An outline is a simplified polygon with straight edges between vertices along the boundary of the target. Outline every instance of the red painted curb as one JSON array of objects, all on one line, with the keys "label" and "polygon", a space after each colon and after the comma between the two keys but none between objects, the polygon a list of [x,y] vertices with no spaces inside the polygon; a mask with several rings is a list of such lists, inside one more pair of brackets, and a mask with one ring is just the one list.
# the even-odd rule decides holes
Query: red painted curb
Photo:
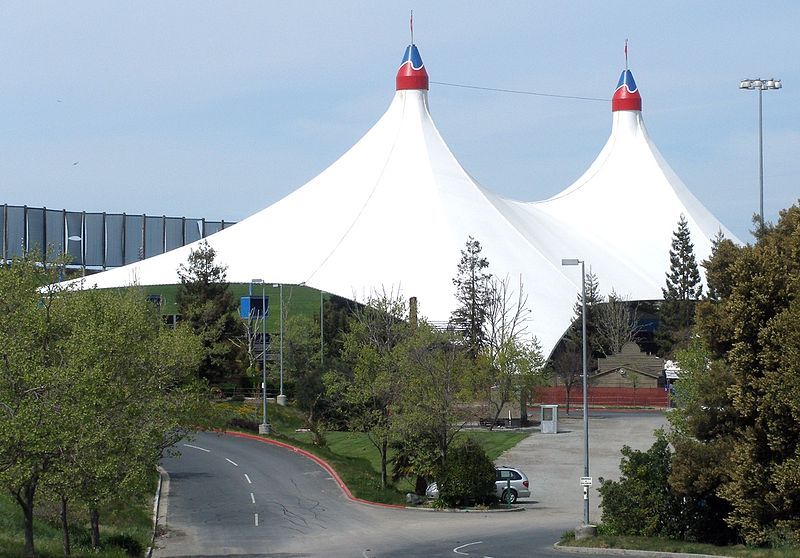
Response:
[{"label": "red painted curb", "polygon": [[227,435],[251,439],[281,447],[299,454],[315,462],[329,473],[349,500],[363,504],[380,507],[400,509],[404,509],[406,506],[373,502],[363,499],[354,496],[338,474],[331,465],[321,458],[305,450],[280,441],[268,438],[258,435],[244,433],[236,431],[221,431]]}]

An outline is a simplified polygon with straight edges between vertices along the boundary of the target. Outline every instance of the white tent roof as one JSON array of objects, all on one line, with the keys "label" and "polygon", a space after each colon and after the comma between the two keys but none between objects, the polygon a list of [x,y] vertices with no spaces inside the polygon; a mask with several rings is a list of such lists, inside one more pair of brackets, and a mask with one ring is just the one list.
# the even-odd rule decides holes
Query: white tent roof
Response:
[{"label": "white tent roof", "polygon": [[[682,212],[689,221],[699,260],[709,255],[711,237],[721,228],[728,238],[734,238],[703,207],[672,172],[647,137],[639,110],[615,111],[611,139],[585,175],[560,194],[544,202],[524,203],[502,199],[478,185],[458,163],[436,128],[428,108],[428,77],[415,45],[409,45],[398,74],[396,94],[387,111],[357,144],[318,176],[288,196],[248,218],[207,238],[221,264],[228,265],[227,280],[245,283],[254,278],[281,284],[303,284],[363,302],[374,291],[394,289],[419,299],[421,313],[433,320],[447,320],[456,303],[452,279],[468,236],[480,241],[493,273],[502,278],[508,276],[514,286],[521,277],[532,314],[531,328],[548,354],[570,323],[581,274],[560,264],[562,258],[583,258],[598,274],[602,287],[640,299],[660,299],[672,233]],[[195,243],[146,260],[87,277],[84,286],[105,287],[178,283],[177,267],[186,260]]]}]

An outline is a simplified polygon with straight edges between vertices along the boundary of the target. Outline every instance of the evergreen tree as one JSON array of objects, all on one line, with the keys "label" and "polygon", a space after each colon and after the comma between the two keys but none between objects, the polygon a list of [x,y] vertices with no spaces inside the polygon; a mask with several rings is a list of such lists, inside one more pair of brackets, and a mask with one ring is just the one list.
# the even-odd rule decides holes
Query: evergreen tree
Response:
[{"label": "evergreen tree", "polygon": [[462,256],[457,269],[457,275],[453,280],[456,290],[456,296],[459,306],[452,312],[450,321],[452,325],[463,331],[468,351],[471,357],[475,359],[485,344],[486,338],[484,327],[486,320],[486,309],[490,292],[489,280],[491,275],[486,271],[489,265],[488,260],[480,254],[482,249],[479,241],[469,236],[464,249],[461,252]]},{"label": "evergreen tree", "polygon": [[670,251],[670,268],[666,275],[666,286],[662,291],[664,301],[661,307],[662,326],[663,330],[660,335],[660,345],[663,353],[670,353],[676,345],[682,345],[688,339],[690,329],[694,322],[694,311],[696,303],[702,293],[702,287],[700,275],[686,218],[681,214],[678,224],[678,228],[673,234],[672,245]]},{"label": "evergreen tree", "polygon": [[200,375],[213,383],[220,383],[224,378],[241,374],[248,364],[243,345],[239,342],[244,333],[244,327],[238,315],[238,304],[234,297],[226,280],[226,266],[215,263],[216,251],[204,240],[197,249],[191,251],[187,263],[179,266],[178,273],[181,283],[177,288],[176,300],[180,316],[202,340],[204,355],[199,371]]}]

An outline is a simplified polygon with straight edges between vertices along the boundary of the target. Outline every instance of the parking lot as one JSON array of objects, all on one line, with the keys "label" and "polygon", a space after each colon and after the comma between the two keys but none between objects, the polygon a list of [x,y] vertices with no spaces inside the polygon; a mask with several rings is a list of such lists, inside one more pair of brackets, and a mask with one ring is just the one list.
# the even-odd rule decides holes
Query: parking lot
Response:
[{"label": "parking lot", "polygon": [[[558,434],[542,434],[538,427],[531,430],[531,435],[499,458],[495,464],[517,467],[526,473],[530,480],[532,495],[528,501],[519,501],[522,505],[538,510],[537,521],[543,521],[568,528],[581,522],[583,515],[583,493],[579,481],[584,472],[584,453],[583,420],[579,411],[567,416],[561,410],[558,419]],[[600,522],[599,496],[597,492],[600,477],[616,480],[619,476],[620,449],[625,445],[641,450],[646,450],[653,444],[655,429],[669,426],[663,412],[637,411],[633,412],[590,412],[589,435],[590,475],[593,479],[593,485],[590,490],[590,519],[592,523]]]}]

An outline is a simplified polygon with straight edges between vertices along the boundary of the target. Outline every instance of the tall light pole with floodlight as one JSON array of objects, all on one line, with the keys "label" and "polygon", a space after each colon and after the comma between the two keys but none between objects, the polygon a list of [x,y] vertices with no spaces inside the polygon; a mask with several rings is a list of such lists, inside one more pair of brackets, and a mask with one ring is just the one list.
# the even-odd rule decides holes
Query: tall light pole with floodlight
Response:
[{"label": "tall light pole with floodlight", "polygon": [[764,223],[763,192],[763,127],[762,92],[765,90],[774,90],[781,89],[782,85],[780,80],[770,79],[764,80],[760,78],[741,80],[739,88],[746,90],[758,90],[759,124],[759,195],[759,212],[761,223],[762,227]]},{"label": "tall light pole with floodlight", "polygon": [[270,434],[270,427],[267,416],[266,372],[266,309],[264,283],[263,279],[258,278],[251,280],[251,284],[260,284],[262,291],[261,305],[260,310],[262,326],[262,414],[262,424],[259,425],[259,434]]},{"label": "tall light pole with floodlight", "polygon": [[583,487],[584,511],[584,525],[589,525],[589,488],[591,481],[589,473],[589,450],[588,433],[589,429],[588,416],[588,388],[587,365],[587,338],[586,305],[585,264],[584,260],[574,259],[561,259],[562,266],[581,266],[582,287],[581,290],[582,314],[582,366],[583,388],[583,415],[584,437],[584,478],[580,480]]}]

